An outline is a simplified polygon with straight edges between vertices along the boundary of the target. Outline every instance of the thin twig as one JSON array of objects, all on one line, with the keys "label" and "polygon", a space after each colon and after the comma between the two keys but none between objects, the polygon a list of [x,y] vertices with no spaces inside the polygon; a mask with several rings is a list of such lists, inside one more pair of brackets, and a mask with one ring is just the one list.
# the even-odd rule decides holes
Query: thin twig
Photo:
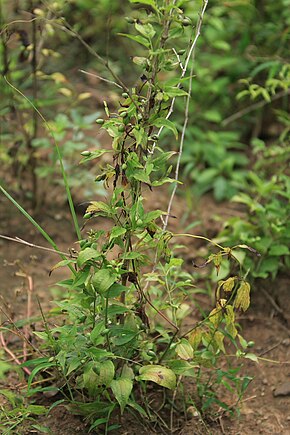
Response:
[{"label": "thin twig", "polygon": [[222,121],[222,126],[226,126],[236,120],[251,112],[256,110],[270,103],[287,95],[290,95],[290,90],[286,90],[285,92],[284,90],[271,97],[271,101],[267,101],[265,100],[258,102],[239,111],[230,116]]},{"label": "thin twig", "polygon": [[260,357],[266,354],[280,346],[283,340],[280,340],[279,342],[269,348],[262,352],[258,354],[258,357]]},{"label": "thin twig", "polygon": [[[2,332],[0,332],[0,342],[4,351],[10,356],[17,365],[21,365],[22,364],[20,361],[12,351],[8,348],[4,338]],[[22,367],[23,371],[27,374],[29,375],[31,374],[30,370],[26,367]]]},{"label": "thin twig", "polygon": [[[190,74],[188,96],[187,94],[186,100],[185,115],[179,148],[178,157],[176,165],[175,176],[175,182],[174,186],[169,202],[166,215],[164,221],[163,227],[163,231],[165,231],[168,225],[168,221],[176,191],[178,186],[178,182],[180,165],[183,149],[185,136],[189,118],[189,107],[191,96],[193,75],[194,63],[193,61],[192,64]],[[200,35],[203,19],[208,2],[208,0],[204,0],[199,18],[197,25],[195,37],[191,45],[182,71],[181,78],[185,76],[190,60],[194,61],[195,49],[198,39]]]},{"label": "thin twig", "polygon": [[[203,4],[197,25],[195,37],[189,49],[185,62],[184,66],[179,62],[180,65],[182,70],[182,73],[179,80],[177,87],[180,88],[182,81],[186,74],[189,62],[191,58],[197,43],[198,39],[200,35],[201,28],[206,8],[207,8],[208,0],[203,0]],[[166,119],[169,119],[173,113],[176,99],[176,97],[173,97],[169,110],[167,114]],[[164,128],[162,125],[156,134],[157,136],[158,137],[159,137]],[[156,141],[153,145],[151,153],[153,154],[154,150],[156,146]],[[192,73],[190,79],[192,82]],[[188,98],[190,98],[190,94],[189,93]],[[175,49],[172,51],[176,52]],[[179,56],[176,58],[180,59]]]},{"label": "thin twig", "polygon": [[278,305],[275,301],[265,289],[261,288],[262,293],[263,293],[268,300],[272,305],[274,308],[278,313],[283,315],[284,316],[283,310]]},{"label": "thin twig", "polygon": [[[33,284],[33,280],[31,276],[24,273],[19,272],[15,274],[19,276],[23,276],[27,279],[28,283],[27,296],[27,319],[30,319],[32,310],[31,309],[32,304]],[[23,343],[23,360],[26,361],[27,359],[27,344],[29,341],[30,335],[30,331],[29,324],[25,324],[23,328],[24,335],[26,339]]]},{"label": "thin twig", "polygon": [[5,236],[0,234],[0,238],[11,241],[23,244],[31,248],[35,248],[51,252],[58,255],[61,254],[69,258],[74,258],[72,255],[61,251],[57,251],[51,248],[45,247],[28,242],[18,237],[13,238],[11,237]]},{"label": "thin twig", "polygon": [[110,80],[100,76],[84,70],[80,69],[79,70],[80,72],[87,75],[97,78],[100,80],[110,84],[112,84],[116,86],[121,89],[124,89],[119,84],[114,81]]}]

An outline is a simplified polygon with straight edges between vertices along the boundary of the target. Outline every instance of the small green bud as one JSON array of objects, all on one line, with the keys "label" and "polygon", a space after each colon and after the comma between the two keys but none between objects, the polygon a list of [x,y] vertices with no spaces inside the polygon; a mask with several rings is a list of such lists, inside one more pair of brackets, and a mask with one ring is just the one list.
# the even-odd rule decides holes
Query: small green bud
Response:
[{"label": "small green bud", "polygon": [[141,226],[143,223],[143,221],[139,218],[136,223],[137,223],[137,225]]},{"label": "small green bud", "polygon": [[179,55],[183,55],[186,51],[185,49],[180,49],[182,50],[178,50],[177,52]]},{"label": "small green bud", "polygon": [[128,98],[129,96],[130,95],[126,92],[122,93],[122,95],[123,98]]},{"label": "small green bud", "polygon": [[120,114],[121,117],[125,118],[127,116],[127,112],[126,111],[122,111]]},{"label": "small green bud", "polygon": [[147,355],[151,357],[156,357],[156,353],[152,350],[148,350]]},{"label": "small green bud", "polygon": [[118,130],[119,132],[123,133],[125,131],[125,127],[123,125],[119,125]]},{"label": "small green bud", "polygon": [[96,123],[101,125],[104,124],[104,119],[100,118],[96,120]]},{"label": "small green bud", "polygon": [[92,155],[91,154],[91,152],[87,150],[88,151],[85,151],[81,152],[81,155],[85,157]]},{"label": "small green bud", "polygon": [[128,164],[124,163],[122,165],[122,170],[126,170],[127,169],[127,165]]},{"label": "small green bud", "polygon": [[131,17],[125,17],[125,20],[130,24],[134,24],[135,22],[135,20]]},{"label": "small green bud", "polygon": [[182,20],[182,25],[186,27],[191,25],[192,24],[190,18],[187,17]]},{"label": "small green bud", "polygon": [[249,341],[248,343],[248,347],[253,347],[255,344],[255,342],[253,341]]},{"label": "small green bud", "polygon": [[91,213],[86,213],[85,212],[84,219],[88,219],[91,218],[92,214],[91,216]]}]

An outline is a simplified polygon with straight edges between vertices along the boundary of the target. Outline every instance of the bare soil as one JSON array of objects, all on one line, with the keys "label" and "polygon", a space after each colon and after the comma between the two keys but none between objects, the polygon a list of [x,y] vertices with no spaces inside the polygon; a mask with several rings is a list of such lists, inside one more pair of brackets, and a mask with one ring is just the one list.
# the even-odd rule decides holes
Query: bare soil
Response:
[{"label": "bare soil", "polygon": [[[244,365],[242,372],[254,377],[241,403],[240,416],[233,418],[223,415],[214,422],[203,422],[197,417],[183,419],[183,426],[175,432],[183,435],[202,434],[227,434],[231,435],[268,434],[290,434],[290,366],[289,351],[290,347],[289,286],[289,276],[280,276],[274,281],[261,281],[257,283],[252,296],[252,304],[248,312],[239,319],[245,339],[255,341],[253,352],[265,359],[258,364],[248,360]],[[30,316],[40,316],[37,297],[44,311],[52,307],[53,293],[61,290],[56,290],[55,283],[66,276],[64,270],[55,270],[50,277],[49,272],[58,259],[55,254],[0,239],[0,274],[1,324],[5,324],[5,313],[13,320],[27,317],[28,294],[27,290],[28,280],[26,275],[32,278],[33,286],[31,311]],[[190,206],[181,198],[177,197],[172,212],[177,218],[171,220],[171,228],[180,232],[191,222],[198,220],[204,223],[191,231],[212,237],[218,229],[222,220],[231,215],[243,212],[226,203],[216,204],[211,197],[207,196],[200,202],[193,202]],[[75,235],[67,207],[59,201],[54,201],[54,206],[43,208],[35,218],[56,241],[60,249],[67,252],[69,248],[77,248]],[[0,197],[0,234],[12,237],[16,236],[32,243],[47,246],[47,244],[32,226],[5,198]],[[88,434],[88,428],[80,418],[71,414],[65,407],[59,406],[51,411],[48,417],[39,419],[41,424],[49,428],[52,435],[65,435]],[[126,417],[123,421],[123,429],[117,433],[124,435],[157,433]],[[185,246],[182,253],[190,266],[196,248],[201,244],[182,240]],[[166,208],[168,194],[164,191],[153,195],[152,203],[155,208]],[[14,377],[9,375],[0,388],[9,388],[14,391],[19,387]],[[19,434],[38,433],[37,430],[22,426],[11,433]],[[21,345],[17,337],[10,337],[8,346],[16,347]],[[42,397],[38,403],[49,406],[55,398],[51,399]],[[101,220],[96,224],[101,227],[105,224]],[[196,321],[193,314],[192,323]]]}]

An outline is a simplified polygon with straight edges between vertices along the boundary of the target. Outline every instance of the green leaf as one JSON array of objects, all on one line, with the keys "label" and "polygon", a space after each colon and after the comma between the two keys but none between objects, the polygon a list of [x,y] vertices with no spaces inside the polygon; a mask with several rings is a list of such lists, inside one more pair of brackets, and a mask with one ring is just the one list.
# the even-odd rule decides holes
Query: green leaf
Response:
[{"label": "green leaf", "polygon": [[137,21],[135,24],[135,28],[141,35],[150,40],[154,37],[155,33],[156,33],[153,27],[150,23],[143,24],[139,24]]},{"label": "green leaf", "polygon": [[65,259],[67,260],[63,260],[59,262],[51,268],[50,272],[48,273],[50,274],[56,269],[60,267],[63,267],[75,262],[74,260],[70,259]]},{"label": "green leaf", "polygon": [[79,254],[77,260],[78,267],[80,268],[89,260],[98,258],[102,255],[99,252],[92,248],[88,247],[89,248],[86,248],[82,251]]},{"label": "green leaf", "polygon": [[92,283],[95,289],[98,293],[103,293],[108,290],[111,286],[111,285],[115,283],[116,279],[116,276],[112,272],[110,269],[101,269],[95,273],[92,278]]},{"label": "green leaf", "polygon": [[127,378],[120,378],[111,382],[111,388],[113,393],[119,404],[121,409],[121,413],[123,414],[125,406],[127,405],[133,386],[133,381]]},{"label": "green leaf", "polygon": [[150,47],[150,44],[148,40],[144,37],[140,35],[133,35],[122,33],[118,33],[119,36],[123,36],[128,38],[148,48]]},{"label": "green leaf", "polygon": [[244,357],[253,361],[257,363],[259,363],[259,361],[257,355],[256,355],[252,353],[247,353]]},{"label": "green leaf", "polygon": [[285,245],[280,245],[276,244],[278,245],[274,245],[270,248],[269,255],[276,256],[289,255],[289,248]]},{"label": "green leaf", "polygon": [[156,1],[154,0],[129,0],[131,4],[132,3],[139,3],[151,6],[155,11],[158,11]]},{"label": "green leaf", "polygon": [[47,413],[47,410],[45,406],[37,405],[29,405],[27,408],[27,412],[28,410],[29,414],[38,415],[43,415]]},{"label": "green leaf", "polygon": [[167,119],[163,118],[159,118],[154,121],[153,121],[152,125],[159,128],[161,127],[165,127],[173,132],[177,140],[178,136],[178,132],[176,127],[175,124],[171,121]]},{"label": "green leaf", "polygon": [[101,149],[96,151],[91,151],[89,155],[83,158],[80,162],[80,164],[82,164],[94,159],[98,158],[103,155],[103,154],[113,152],[110,150],[105,149]]},{"label": "green leaf", "polygon": [[90,337],[90,339],[96,346],[95,342],[100,338],[101,332],[105,329],[104,322],[102,321],[99,323],[97,323],[91,332]]},{"label": "green leaf", "polygon": [[135,379],[147,381],[151,381],[157,383],[157,384],[169,389],[174,389],[176,386],[176,376],[172,370],[160,365],[148,365],[140,368],[139,373],[141,374]]},{"label": "green leaf", "polygon": [[115,298],[119,296],[120,296],[121,293],[128,290],[128,287],[122,285],[117,283],[114,283],[108,290],[105,295],[108,298]]},{"label": "green leaf", "polygon": [[171,98],[182,96],[187,96],[188,94],[187,92],[177,87],[164,87],[164,92]]},{"label": "green leaf", "polygon": [[80,358],[78,357],[73,357],[75,358],[71,358],[69,361],[68,369],[66,375],[68,376],[71,372],[75,370],[82,364]]},{"label": "green leaf", "polygon": [[179,357],[184,360],[188,360],[193,358],[193,349],[190,343],[184,337],[176,347],[176,352]]},{"label": "green leaf", "polygon": [[126,228],[118,226],[116,226],[112,228],[110,235],[110,241],[125,234],[127,230],[126,229]]},{"label": "green leaf", "polygon": [[100,385],[110,386],[112,381],[114,377],[115,372],[115,368],[113,363],[111,360],[107,360],[107,361],[102,362],[100,366],[100,373],[98,381]]}]

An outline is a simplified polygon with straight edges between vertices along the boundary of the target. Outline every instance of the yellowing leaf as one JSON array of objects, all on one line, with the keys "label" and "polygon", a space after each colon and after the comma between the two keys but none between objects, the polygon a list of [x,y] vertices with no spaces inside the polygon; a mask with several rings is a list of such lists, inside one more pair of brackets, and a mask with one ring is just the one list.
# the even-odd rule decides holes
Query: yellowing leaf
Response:
[{"label": "yellowing leaf", "polygon": [[72,95],[72,91],[70,89],[66,88],[63,88],[63,87],[59,89],[58,92],[62,93],[64,96],[69,97]]},{"label": "yellowing leaf", "polygon": [[188,360],[193,358],[193,349],[191,345],[187,340],[183,338],[180,342],[176,347],[176,352],[179,357],[184,360]]},{"label": "yellowing leaf", "polygon": [[241,310],[246,311],[248,308],[250,304],[250,285],[247,281],[242,281],[242,282],[239,288],[238,288],[236,297],[234,303],[234,307]]},{"label": "yellowing leaf", "polygon": [[214,338],[215,342],[220,350],[225,354],[226,353],[225,350],[224,346],[223,341],[225,337],[223,333],[219,331],[216,331],[214,335]]},{"label": "yellowing leaf", "polygon": [[197,349],[201,341],[202,337],[202,330],[201,328],[197,328],[192,332],[190,333],[189,338],[189,342],[195,351]]},{"label": "yellowing leaf", "polygon": [[109,206],[105,203],[101,201],[92,201],[88,207],[86,211],[88,213],[101,213],[106,215],[110,215],[111,214],[111,210]]},{"label": "yellowing leaf", "polygon": [[91,93],[89,92],[84,92],[78,95],[78,100],[81,101],[87,99],[91,97]]},{"label": "yellowing leaf", "polygon": [[51,78],[57,83],[65,83],[67,81],[65,76],[61,73],[60,72],[56,72],[52,74],[51,73]]},{"label": "yellowing leaf", "polygon": [[226,312],[225,316],[226,324],[226,328],[229,334],[234,338],[235,338],[237,334],[237,330],[234,323],[235,321],[235,314],[233,308],[234,307],[230,305],[226,305]]},{"label": "yellowing leaf", "polygon": [[137,380],[151,381],[157,383],[157,384],[169,389],[174,389],[176,386],[176,376],[172,370],[160,365],[148,365],[140,368],[139,373],[141,374],[137,378]]},{"label": "yellowing leaf", "polygon": [[223,282],[223,290],[226,292],[231,292],[233,290],[235,283],[235,279],[237,278],[233,277],[228,278],[226,281]]},{"label": "yellowing leaf", "polygon": [[209,321],[217,328],[219,325],[222,319],[222,312],[220,308],[215,308],[210,312],[209,317]]}]

